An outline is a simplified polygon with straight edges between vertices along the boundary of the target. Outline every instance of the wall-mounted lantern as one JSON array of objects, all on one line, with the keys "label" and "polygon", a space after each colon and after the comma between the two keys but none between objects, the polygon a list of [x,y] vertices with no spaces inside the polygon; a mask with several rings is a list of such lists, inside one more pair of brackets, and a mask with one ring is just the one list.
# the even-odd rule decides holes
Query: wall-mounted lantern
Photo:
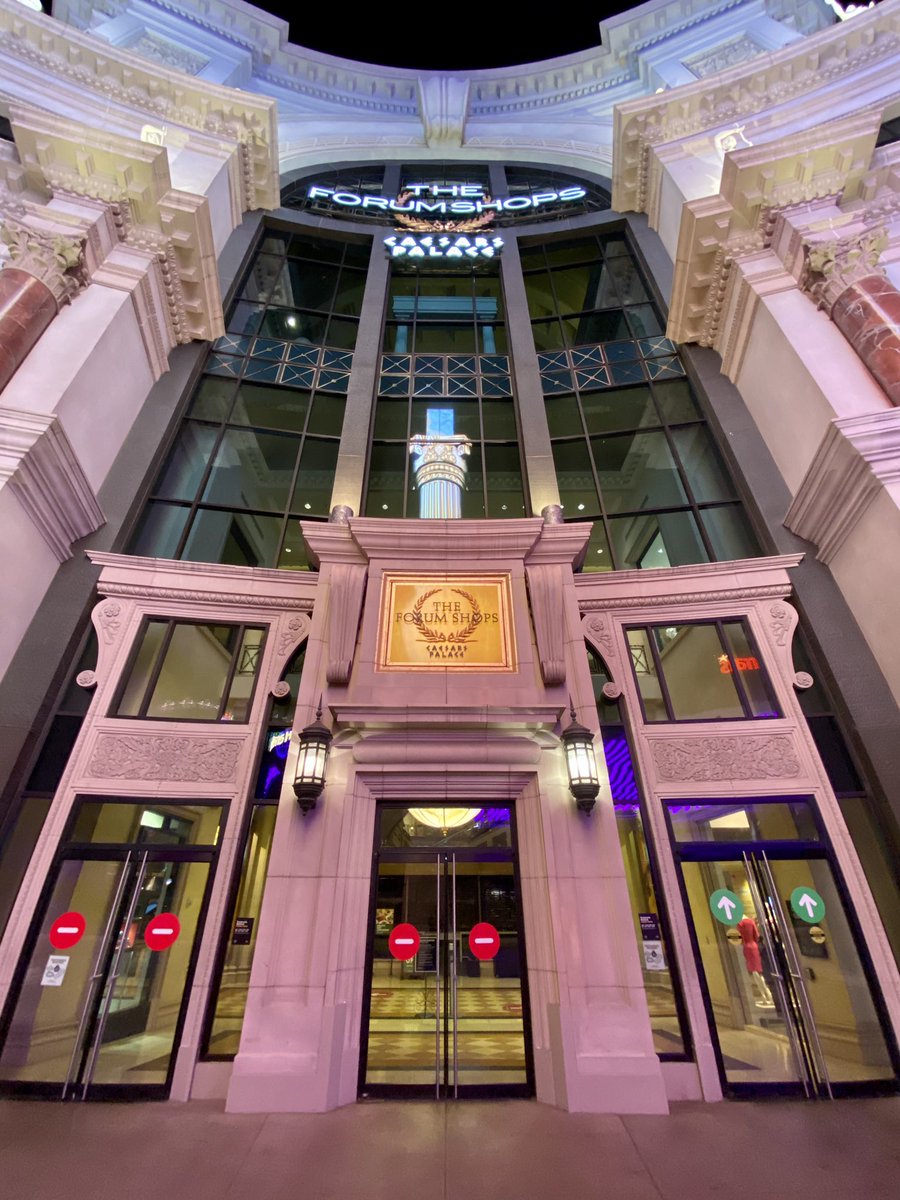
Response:
[{"label": "wall-mounted lantern", "polygon": [[570,790],[580,811],[587,813],[591,812],[600,789],[600,783],[592,736],[589,730],[577,722],[574,706],[570,698],[570,723],[560,734],[565,750]]},{"label": "wall-mounted lantern", "polygon": [[321,721],[322,711],[320,698],[315,721],[302,729],[299,735],[299,751],[293,789],[303,812],[307,813],[313,809],[325,786],[327,757],[333,736],[330,730]]}]

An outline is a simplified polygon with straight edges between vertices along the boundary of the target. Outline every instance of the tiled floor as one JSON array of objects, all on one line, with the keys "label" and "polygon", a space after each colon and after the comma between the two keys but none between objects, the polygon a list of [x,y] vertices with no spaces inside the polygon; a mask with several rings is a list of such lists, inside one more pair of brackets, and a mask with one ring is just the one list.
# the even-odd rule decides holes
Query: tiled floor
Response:
[{"label": "tiled floor", "polygon": [[442,1105],[427,1103],[365,1103],[321,1115],[228,1116],[218,1104],[70,1104],[0,1101],[0,1195],[6,1200],[142,1200],[408,1200],[776,1200],[894,1200],[900,1193],[900,1098],[826,1103],[681,1104],[667,1117],[610,1117],[567,1114],[529,1101]]}]

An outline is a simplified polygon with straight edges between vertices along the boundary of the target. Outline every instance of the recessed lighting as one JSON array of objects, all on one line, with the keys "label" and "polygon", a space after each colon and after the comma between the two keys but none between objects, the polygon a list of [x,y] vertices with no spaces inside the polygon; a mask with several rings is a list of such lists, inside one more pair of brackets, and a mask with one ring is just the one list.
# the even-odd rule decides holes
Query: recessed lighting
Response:
[{"label": "recessed lighting", "polygon": [[504,504],[501,506],[501,510],[503,511],[507,511],[507,506],[508,505]]},{"label": "recessed lighting", "polygon": [[585,506],[583,503],[579,503],[577,506],[578,511],[583,511]]},{"label": "recessed lighting", "polygon": [[292,549],[289,547],[284,547],[284,552],[288,554],[292,553]]},{"label": "recessed lighting", "polygon": [[290,328],[297,328],[297,317],[289,314],[286,318],[286,325]]},{"label": "recessed lighting", "polygon": [[657,553],[662,554],[663,552],[663,548],[658,548]]},{"label": "recessed lighting", "polygon": [[307,502],[307,503],[304,504],[304,509],[306,510],[310,510],[311,508],[311,504]]},{"label": "recessed lighting", "polygon": [[599,549],[597,549],[596,553],[599,555],[604,553],[603,549],[601,548]]},{"label": "recessed lighting", "polygon": [[385,511],[388,510],[389,505],[385,503],[385,504],[382,505],[382,509]]}]

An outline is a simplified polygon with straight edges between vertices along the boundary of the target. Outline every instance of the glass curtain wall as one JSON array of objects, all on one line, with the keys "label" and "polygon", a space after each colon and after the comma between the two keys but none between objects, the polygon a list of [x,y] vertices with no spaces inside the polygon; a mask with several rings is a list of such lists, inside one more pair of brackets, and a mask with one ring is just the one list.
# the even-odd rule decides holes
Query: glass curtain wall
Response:
[{"label": "glass curtain wall", "polygon": [[753,556],[759,551],[734,487],[686,377],[675,344],[664,337],[664,324],[626,239],[619,232],[520,247],[533,335],[538,358],[559,489],[566,519],[595,521],[584,570],[651,568]]},{"label": "glass curtain wall", "polygon": [[226,335],[214,343],[203,376],[152,489],[151,496],[129,548],[131,553],[196,561],[301,569],[308,565],[297,519],[324,519],[328,516],[369,256],[369,244],[319,238],[311,235],[267,232],[257,249],[229,315]]},{"label": "glass curtain wall", "polygon": [[463,518],[508,518],[528,515],[526,511],[501,280],[498,272],[462,268],[450,272],[402,271],[395,266],[391,274],[365,506],[366,516],[417,517],[419,512],[410,458],[410,438],[439,430],[442,435],[464,435],[470,442],[462,507]]}]

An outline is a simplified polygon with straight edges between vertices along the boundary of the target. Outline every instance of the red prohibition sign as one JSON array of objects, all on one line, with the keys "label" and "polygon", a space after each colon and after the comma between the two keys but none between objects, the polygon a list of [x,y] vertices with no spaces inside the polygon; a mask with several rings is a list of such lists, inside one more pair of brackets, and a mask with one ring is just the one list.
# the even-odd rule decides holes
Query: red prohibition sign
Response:
[{"label": "red prohibition sign", "polygon": [[401,961],[408,961],[414,958],[420,948],[420,936],[416,927],[408,923],[401,923],[393,928],[388,938],[388,948],[393,957]]},{"label": "red prohibition sign", "polygon": [[84,916],[76,911],[69,911],[56,918],[51,926],[48,936],[52,946],[57,949],[64,950],[75,946],[85,933],[86,925]]},{"label": "red prohibition sign", "polygon": [[469,935],[468,941],[471,952],[477,959],[485,961],[494,958],[500,949],[500,937],[498,931],[492,924],[485,922],[480,922],[473,927]]},{"label": "red prohibition sign", "polygon": [[156,915],[148,922],[143,934],[146,945],[151,951],[161,951],[170,947],[177,939],[181,931],[180,922],[174,914],[166,913]]}]

